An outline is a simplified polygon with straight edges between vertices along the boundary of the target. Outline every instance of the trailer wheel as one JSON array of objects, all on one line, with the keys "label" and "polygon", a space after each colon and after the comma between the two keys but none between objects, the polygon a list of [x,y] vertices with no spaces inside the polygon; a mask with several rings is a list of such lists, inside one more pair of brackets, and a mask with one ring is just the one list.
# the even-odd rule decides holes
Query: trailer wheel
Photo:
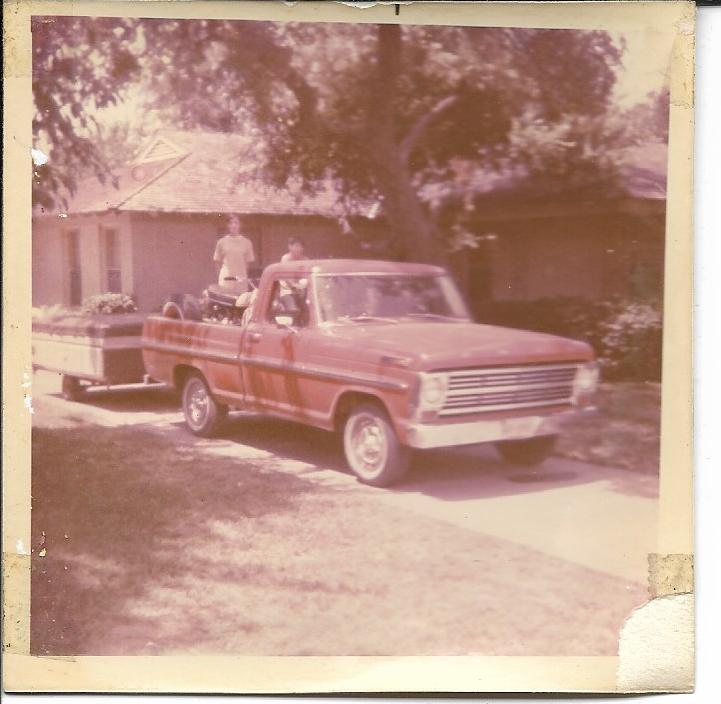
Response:
[{"label": "trailer wheel", "polygon": [[193,373],[187,376],[184,383],[182,397],[182,406],[186,422],[191,431],[195,434],[202,437],[212,437],[217,431],[220,423],[227,413],[227,407],[217,402],[212,396],[205,381],[201,375]]},{"label": "trailer wheel", "polygon": [[84,400],[86,389],[81,383],[79,378],[69,375],[62,375],[62,397],[66,400],[78,402]]},{"label": "trailer wheel", "polygon": [[409,448],[401,445],[389,419],[383,410],[375,405],[363,403],[355,407],[346,421],[343,434],[345,456],[351,469],[361,482],[378,487],[388,486],[398,481],[406,472],[409,466],[410,452]]}]

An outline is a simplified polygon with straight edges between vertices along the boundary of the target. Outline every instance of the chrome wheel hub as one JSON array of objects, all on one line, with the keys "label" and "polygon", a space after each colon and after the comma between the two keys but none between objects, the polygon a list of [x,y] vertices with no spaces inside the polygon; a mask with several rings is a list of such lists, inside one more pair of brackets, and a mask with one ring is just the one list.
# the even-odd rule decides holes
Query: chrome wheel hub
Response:
[{"label": "chrome wheel hub", "polygon": [[356,469],[364,474],[374,474],[381,470],[385,464],[387,453],[387,444],[384,430],[373,416],[359,416],[355,421],[350,432],[351,448]]},{"label": "chrome wheel hub", "polygon": [[198,383],[191,388],[189,393],[187,405],[189,417],[194,426],[202,425],[207,415],[208,409],[208,395],[204,387]]}]

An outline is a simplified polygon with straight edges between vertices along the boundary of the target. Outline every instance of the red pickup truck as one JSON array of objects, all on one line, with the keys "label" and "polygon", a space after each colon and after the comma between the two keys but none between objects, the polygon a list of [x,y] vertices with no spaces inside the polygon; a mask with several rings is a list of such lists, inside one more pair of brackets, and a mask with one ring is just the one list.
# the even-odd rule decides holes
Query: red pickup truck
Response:
[{"label": "red pickup truck", "polygon": [[244,326],[157,316],[147,318],[143,333],[143,358],[148,375],[180,388],[187,426],[199,436],[212,435],[229,408],[254,411],[341,433],[348,465],[362,482],[383,487],[399,479],[407,469],[411,448],[436,448],[491,442],[508,462],[537,465],[552,452],[561,416],[587,406],[599,381],[591,347],[584,343],[548,335],[473,323],[452,278],[441,268],[427,265],[361,260],[320,260],[279,263],[264,270],[251,316]]}]

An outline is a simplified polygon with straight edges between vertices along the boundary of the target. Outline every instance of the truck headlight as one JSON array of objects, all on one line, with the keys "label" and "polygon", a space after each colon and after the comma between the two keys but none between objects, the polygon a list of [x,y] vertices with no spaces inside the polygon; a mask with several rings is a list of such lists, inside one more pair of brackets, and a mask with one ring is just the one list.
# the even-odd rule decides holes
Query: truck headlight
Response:
[{"label": "truck headlight", "polygon": [[441,373],[421,373],[418,401],[418,411],[436,411],[441,409],[445,403],[448,384],[448,375]]},{"label": "truck headlight", "polygon": [[579,366],[574,379],[573,386],[573,399],[574,403],[582,402],[594,393],[598,389],[600,375],[598,362],[591,362]]}]

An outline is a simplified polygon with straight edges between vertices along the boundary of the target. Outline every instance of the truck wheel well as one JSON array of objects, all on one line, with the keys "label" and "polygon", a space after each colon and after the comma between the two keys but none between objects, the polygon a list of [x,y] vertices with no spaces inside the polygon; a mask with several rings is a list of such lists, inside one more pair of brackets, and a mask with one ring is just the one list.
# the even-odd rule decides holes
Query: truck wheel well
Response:
[{"label": "truck wheel well", "polygon": [[343,393],[336,403],[333,420],[335,431],[341,431],[345,423],[353,408],[362,403],[369,403],[378,406],[390,417],[388,410],[383,402],[377,397],[371,394],[350,391]]},{"label": "truck wheel well", "polygon": [[176,389],[181,391],[187,378],[190,374],[201,375],[198,369],[189,365],[177,365],[173,371],[173,382]]}]

